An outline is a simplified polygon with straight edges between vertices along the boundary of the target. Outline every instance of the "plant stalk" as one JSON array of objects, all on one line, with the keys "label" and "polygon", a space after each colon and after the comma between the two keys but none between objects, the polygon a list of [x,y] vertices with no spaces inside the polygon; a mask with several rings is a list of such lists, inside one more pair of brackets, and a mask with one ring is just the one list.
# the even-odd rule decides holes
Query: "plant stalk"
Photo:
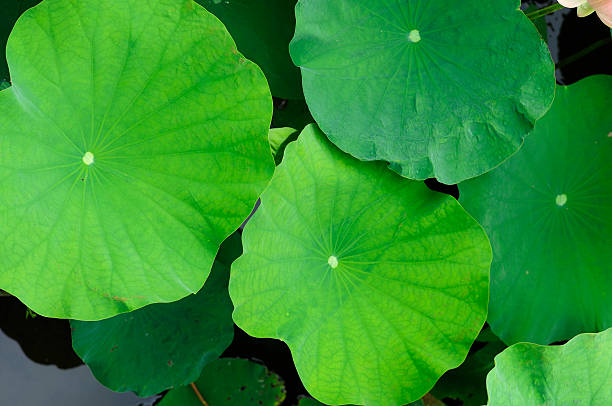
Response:
[{"label": "plant stalk", "polygon": [[565,7],[558,3],[554,4],[543,8],[526,14],[526,15],[529,19],[533,21],[546,15],[551,14]]},{"label": "plant stalk", "polygon": [[191,382],[190,385],[197,397],[202,404],[204,406],[209,406],[209,405],[203,397],[199,391],[199,390],[195,384],[195,383]]}]

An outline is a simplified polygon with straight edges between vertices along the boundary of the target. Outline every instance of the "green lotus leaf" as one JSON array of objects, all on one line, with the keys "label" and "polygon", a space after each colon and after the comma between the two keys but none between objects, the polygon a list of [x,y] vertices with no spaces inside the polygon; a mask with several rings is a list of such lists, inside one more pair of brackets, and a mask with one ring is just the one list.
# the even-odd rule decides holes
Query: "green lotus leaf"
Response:
[{"label": "green lotus leaf", "polygon": [[535,121],[545,113],[553,100],[555,84],[553,63],[547,47],[534,26],[519,8],[520,0],[466,0],[449,5],[449,0],[335,0],[300,0],[296,8],[297,30],[289,48],[295,65],[301,66],[304,92],[311,113],[330,140],[343,150],[362,160],[385,160],[393,170],[406,177],[416,179],[435,177],[444,183],[455,183],[481,174],[495,167],[519,149],[525,135],[531,131]]},{"label": "green lotus leaf", "polygon": [[211,406],[279,406],[285,398],[285,391],[284,384],[279,376],[269,371],[262,365],[243,359],[228,359],[224,358],[213,362],[204,368],[199,379],[194,383],[195,387],[191,386],[183,387],[170,390],[158,405],[161,406],[200,406],[204,403],[197,398],[196,389],[204,401]]},{"label": "green lotus leaf", "polygon": [[488,406],[562,405],[580,405],[603,406],[612,404],[612,328],[597,334],[581,334],[562,346],[544,346],[528,343],[519,343],[510,347],[495,358],[495,368],[487,375],[487,388],[489,396]]},{"label": "green lotus leaf", "polygon": [[247,217],[274,170],[267,138],[273,104],[262,71],[241,56],[224,27],[214,16],[190,0],[123,0],[46,0],[20,17],[9,39],[6,52],[14,85],[0,93],[0,276],[0,288],[15,295],[36,312],[51,317],[97,320],[157,302],[171,302],[200,290],[207,276],[220,243]]},{"label": "green lotus leaf", "polygon": [[289,43],[294,33],[295,23],[295,15],[294,10],[297,0],[195,0],[220,19],[225,25],[237,44],[239,51],[259,65],[265,74],[269,82],[272,94],[277,97],[288,99],[303,99],[300,71],[292,62],[289,53]]},{"label": "green lotus leaf", "polygon": [[444,372],[462,362],[485,320],[488,295],[488,274],[491,258],[490,247],[483,230],[452,197],[431,191],[422,183],[401,178],[379,163],[361,162],[343,153],[330,143],[316,126],[310,125],[302,132],[297,141],[289,144],[270,184],[261,197],[261,206],[246,226],[243,238],[245,253],[235,262],[230,279],[230,295],[235,307],[233,318],[240,327],[252,336],[277,338],[286,342],[291,350],[298,372],[307,390],[318,400],[328,404],[361,404],[396,405],[416,400],[423,396]]},{"label": "green lotus leaf", "polygon": [[268,138],[275,161],[275,164],[278,165],[282,160],[284,155],[284,151],[287,145],[291,142],[296,140],[299,134],[297,130],[287,127],[283,127],[281,128],[274,128],[270,129],[269,133]]},{"label": "green lotus leaf", "polygon": [[240,234],[234,233],[222,245],[209,277],[200,292],[173,303],[153,304],[138,310],[101,321],[87,322],[71,321],[73,348],[89,367],[96,378],[110,389],[121,392],[132,391],[142,397],[154,395],[172,387],[186,385],[198,378],[204,366],[217,359],[230,344],[233,337],[232,306],[227,290],[230,264],[241,254]]},{"label": "green lotus leaf", "polygon": [[610,236],[612,228],[612,116],[609,111],[612,86],[612,76],[592,76],[568,87],[558,87],[554,104],[548,114],[538,122],[534,131],[517,154],[492,172],[459,185],[460,200],[466,209],[482,224],[491,240],[494,256],[491,273],[490,304],[488,320],[493,331],[507,344],[523,341],[545,344],[570,338],[581,332],[596,332],[612,326],[612,290],[604,287],[612,287]]}]

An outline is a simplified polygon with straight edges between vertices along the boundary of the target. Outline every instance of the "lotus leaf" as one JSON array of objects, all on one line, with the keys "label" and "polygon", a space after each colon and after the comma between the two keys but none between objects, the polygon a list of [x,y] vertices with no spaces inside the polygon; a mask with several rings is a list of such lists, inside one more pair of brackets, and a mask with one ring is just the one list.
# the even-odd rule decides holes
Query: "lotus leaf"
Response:
[{"label": "lotus leaf", "polygon": [[593,76],[567,87],[560,86],[550,112],[541,120],[518,153],[492,172],[459,185],[461,204],[483,225],[492,243],[494,258],[491,271],[490,303],[488,321],[493,331],[507,344],[523,341],[545,344],[568,339],[582,332],[598,332],[612,326],[612,283],[610,237],[612,230],[612,117],[609,110],[612,91],[612,76]]},{"label": "lotus leaf", "polygon": [[362,162],[344,153],[331,144],[316,126],[310,125],[285,149],[285,155],[270,184],[261,197],[261,206],[246,226],[243,237],[245,253],[235,262],[230,279],[230,295],[235,307],[233,317],[238,326],[252,336],[277,338],[286,342],[291,350],[298,372],[307,390],[318,400],[328,404],[360,404],[397,405],[420,399],[444,372],[460,365],[485,321],[488,295],[488,274],[491,258],[490,246],[482,229],[452,197],[431,191],[423,183],[405,179],[390,171],[382,163]]},{"label": "lotus leaf", "polygon": [[236,50],[234,42],[218,19],[190,0],[45,0],[19,17],[6,48],[13,86],[0,92],[0,255],[0,288],[14,295],[40,315],[94,321],[158,302],[172,302],[200,290],[209,272],[220,243],[244,221],[270,177],[274,168],[267,137],[272,111],[271,97],[263,73]]},{"label": "lotus leaf", "polygon": [[438,178],[441,182],[449,184],[479,175],[495,167],[519,149],[524,137],[533,129],[534,122],[548,110],[553,99],[555,86],[554,67],[549,51],[534,26],[519,8],[520,0],[465,0],[451,3],[447,0],[300,0],[296,8],[296,32],[290,46],[291,56],[302,72],[304,94],[311,112],[325,134],[341,149],[362,160],[385,160],[396,172],[413,179]]}]

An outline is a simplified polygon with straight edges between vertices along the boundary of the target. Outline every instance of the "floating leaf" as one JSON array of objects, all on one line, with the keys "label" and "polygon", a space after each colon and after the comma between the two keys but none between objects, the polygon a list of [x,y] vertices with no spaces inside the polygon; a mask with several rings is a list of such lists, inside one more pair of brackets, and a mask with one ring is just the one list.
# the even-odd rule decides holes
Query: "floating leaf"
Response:
[{"label": "floating leaf", "polygon": [[455,183],[490,170],[518,150],[525,135],[531,131],[535,121],[546,112],[553,99],[555,83],[553,63],[547,47],[532,24],[519,8],[520,0],[466,0],[449,5],[449,0],[335,0],[300,0],[296,8],[297,27],[290,48],[292,59],[302,70],[304,94],[314,118],[333,143],[359,159],[388,161],[390,168],[407,177],[417,179],[436,177],[443,183]]},{"label": "floating leaf", "polygon": [[274,170],[267,138],[272,109],[269,91],[261,71],[239,54],[220,21],[190,0],[126,1],[102,0],[46,0],[20,17],[6,47],[13,85],[0,93],[0,249],[0,287],[16,296],[36,312],[51,317],[97,320],[157,302],[171,302],[198,291],[205,281],[220,243],[244,221]]},{"label": "floating leaf", "polygon": [[368,404],[395,405],[419,399],[445,371],[460,364],[485,321],[491,251],[485,233],[452,197],[430,191],[423,183],[401,178],[379,163],[360,162],[336,149],[316,127],[311,125],[286,149],[284,159],[261,198],[262,204],[246,227],[244,237],[245,253],[234,265],[230,280],[230,295],[235,306],[234,321],[251,336],[277,338],[286,342],[291,350],[298,371],[307,390],[320,401],[330,404]]},{"label": "floating leaf", "polygon": [[222,246],[209,277],[200,292],[173,303],[153,304],[141,309],[101,321],[89,322],[71,321],[74,350],[89,367],[97,379],[110,389],[121,392],[132,391],[142,397],[154,395],[172,387],[186,385],[197,379],[205,365],[218,358],[231,342],[233,337],[232,307],[227,290],[230,263],[241,254],[240,235],[235,232]]},{"label": "floating leaf", "polygon": [[487,377],[487,388],[489,396],[488,406],[562,405],[582,405],[603,406],[612,404],[612,338],[612,328],[598,334],[581,334],[562,346],[544,346],[528,343],[521,343],[513,345],[495,358],[495,367]]},{"label": "floating leaf", "polygon": [[239,51],[259,65],[268,79],[273,96],[289,99],[303,99],[300,71],[292,62],[289,53],[289,44],[295,30],[295,15],[294,10],[297,0],[195,0],[220,19],[225,25],[237,44]]},{"label": "floating leaf", "polygon": [[596,332],[612,326],[612,290],[604,288],[612,286],[610,238],[612,226],[612,116],[609,109],[612,90],[612,76],[594,76],[570,86],[558,88],[555,102],[549,113],[541,120],[518,153],[492,172],[459,185],[461,203],[483,226],[492,242],[494,257],[491,272],[490,306],[488,320],[493,331],[507,344],[523,341],[545,344],[570,338],[581,332]]},{"label": "floating leaf", "polygon": [[194,384],[196,388],[189,386],[170,390],[158,406],[201,406],[202,402],[198,398],[197,391],[210,406],[277,406],[281,404],[285,397],[284,385],[279,376],[269,371],[262,365],[243,359],[227,359],[223,358],[216,361],[204,368],[200,377]]}]

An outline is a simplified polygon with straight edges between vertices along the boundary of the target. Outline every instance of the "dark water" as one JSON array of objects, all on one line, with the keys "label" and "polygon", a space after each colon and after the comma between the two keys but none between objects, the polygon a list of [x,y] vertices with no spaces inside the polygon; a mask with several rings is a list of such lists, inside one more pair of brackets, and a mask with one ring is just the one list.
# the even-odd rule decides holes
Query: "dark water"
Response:
[{"label": "dark water", "polygon": [[[122,406],[153,405],[156,399],[141,399],[131,394],[118,394],[102,387],[71,350],[70,331],[66,321],[47,319],[39,316],[32,318],[26,316],[26,308],[13,298],[0,296],[0,406],[42,406],[46,405],[79,406]],[[546,17],[548,40],[553,58],[559,67],[556,73],[559,84],[571,84],[587,76],[595,74],[612,74],[612,42],[609,29],[597,21],[596,15],[578,20],[574,10],[563,10]],[[235,339],[224,355],[259,359],[285,380],[287,391],[286,405],[294,404],[297,396],[306,393],[299,379],[287,347],[281,341],[254,339],[237,328]],[[4,48],[6,38],[17,15],[7,19],[7,10],[18,3],[20,11],[32,5],[38,0],[0,0],[0,47]],[[457,197],[458,193],[456,186],[442,185],[430,179],[427,185],[434,189]],[[539,7],[553,4],[551,0],[544,1],[532,0]],[[587,47],[595,48],[586,55],[579,55]],[[0,66],[0,76],[5,71],[5,66]]]},{"label": "dark water", "polygon": [[5,406],[86,406],[151,406],[155,399],[142,399],[130,393],[116,393],[107,389],[97,382],[89,370],[73,352],[70,343],[70,331],[67,321],[48,319],[40,316],[32,317],[27,314],[26,309],[17,299],[9,297],[0,297],[0,394],[0,405]]}]

